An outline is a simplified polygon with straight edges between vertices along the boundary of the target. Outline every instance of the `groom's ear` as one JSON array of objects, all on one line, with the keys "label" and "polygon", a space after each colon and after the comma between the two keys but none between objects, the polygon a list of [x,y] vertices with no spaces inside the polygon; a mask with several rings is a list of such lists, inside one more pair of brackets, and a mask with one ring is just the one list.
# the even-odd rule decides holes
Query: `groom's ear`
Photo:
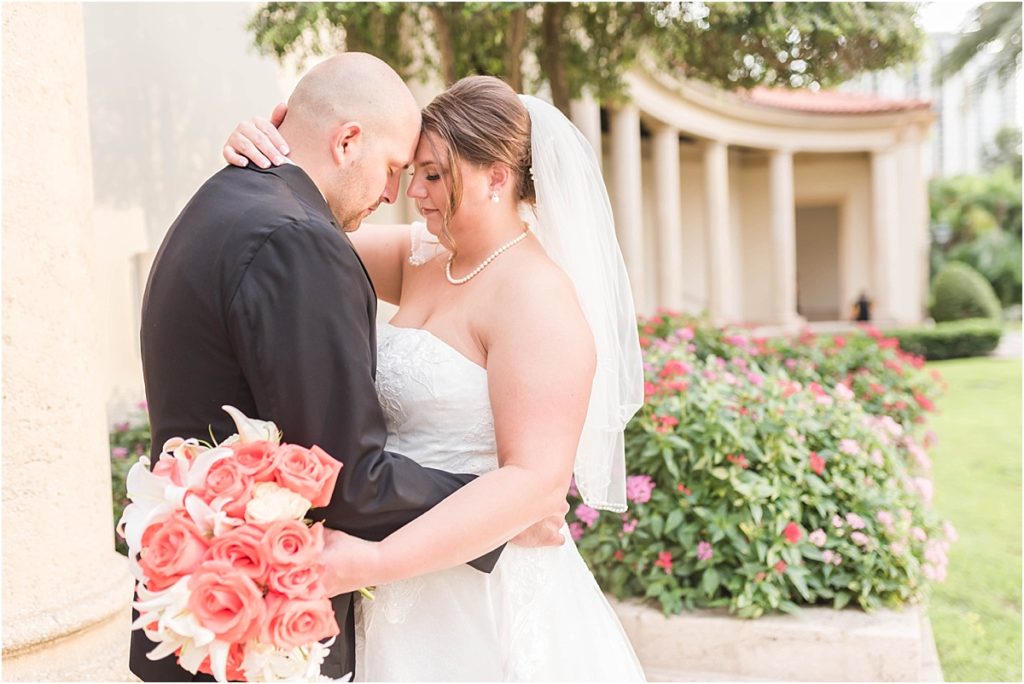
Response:
[{"label": "groom's ear", "polygon": [[335,130],[330,140],[331,151],[335,163],[342,165],[351,163],[356,157],[360,147],[364,142],[364,133],[362,125],[357,122],[346,122],[339,125]]}]

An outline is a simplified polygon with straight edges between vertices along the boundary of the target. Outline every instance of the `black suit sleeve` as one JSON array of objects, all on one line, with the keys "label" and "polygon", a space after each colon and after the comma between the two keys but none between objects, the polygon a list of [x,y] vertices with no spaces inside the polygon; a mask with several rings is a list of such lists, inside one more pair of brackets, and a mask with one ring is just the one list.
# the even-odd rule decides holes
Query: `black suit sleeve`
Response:
[{"label": "black suit sleeve", "polygon": [[[367,276],[348,240],[327,224],[291,222],[272,231],[246,267],[227,306],[226,317],[229,334],[262,418],[275,421],[287,442],[319,446],[344,464],[330,505],[310,512],[310,518],[323,519],[328,527],[377,541],[403,526],[473,479],[471,475],[453,474],[421,466],[406,457],[385,451],[386,429],[373,380],[374,351],[371,346],[376,305]],[[500,548],[470,564],[489,573],[500,553]]]}]

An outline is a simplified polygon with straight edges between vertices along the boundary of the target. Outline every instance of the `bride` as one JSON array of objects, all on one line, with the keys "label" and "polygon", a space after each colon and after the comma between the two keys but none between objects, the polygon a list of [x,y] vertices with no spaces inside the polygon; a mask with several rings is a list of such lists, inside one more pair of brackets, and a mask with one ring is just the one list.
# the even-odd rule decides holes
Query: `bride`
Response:
[{"label": "bride", "polygon": [[[601,173],[589,144],[559,110],[533,97],[517,95],[499,79],[477,76],[462,79],[427,105],[408,192],[426,221],[408,226],[372,226],[350,235],[380,298],[401,306],[392,321],[379,329],[377,390],[388,424],[388,446],[429,467],[481,476],[379,543],[331,531],[324,554],[331,594],[376,584],[376,600],[362,602],[357,612],[356,680],[599,680],[642,681],[642,669],[617,619],[573,543],[535,548],[508,545],[490,575],[459,565],[493,549],[547,515],[564,496],[573,473],[584,500],[593,507],[625,511],[624,425],[642,403],[642,372],[633,305]],[[280,156],[266,137],[253,135],[239,125],[224,156],[234,163],[250,141],[273,158]]]}]

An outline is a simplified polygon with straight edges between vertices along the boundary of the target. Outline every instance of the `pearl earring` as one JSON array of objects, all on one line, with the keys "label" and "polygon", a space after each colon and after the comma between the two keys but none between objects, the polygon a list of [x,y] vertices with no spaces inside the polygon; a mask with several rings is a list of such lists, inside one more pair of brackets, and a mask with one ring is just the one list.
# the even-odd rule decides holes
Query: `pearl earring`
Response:
[{"label": "pearl earring", "polygon": [[490,201],[495,204],[499,203],[500,199],[498,193],[495,191],[493,191],[490,196]]}]

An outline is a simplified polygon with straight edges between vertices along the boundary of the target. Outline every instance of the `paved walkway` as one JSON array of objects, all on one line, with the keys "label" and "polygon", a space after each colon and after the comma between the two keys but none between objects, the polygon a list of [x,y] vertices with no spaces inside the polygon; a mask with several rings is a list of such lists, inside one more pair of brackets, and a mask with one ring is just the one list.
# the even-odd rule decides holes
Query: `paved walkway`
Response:
[{"label": "paved walkway", "polygon": [[1019,358],[1022,354],[1022,330],[1008,330],[1004,332],[999,344],[996,349],[992,352],[991,356],[998,358]]}]

